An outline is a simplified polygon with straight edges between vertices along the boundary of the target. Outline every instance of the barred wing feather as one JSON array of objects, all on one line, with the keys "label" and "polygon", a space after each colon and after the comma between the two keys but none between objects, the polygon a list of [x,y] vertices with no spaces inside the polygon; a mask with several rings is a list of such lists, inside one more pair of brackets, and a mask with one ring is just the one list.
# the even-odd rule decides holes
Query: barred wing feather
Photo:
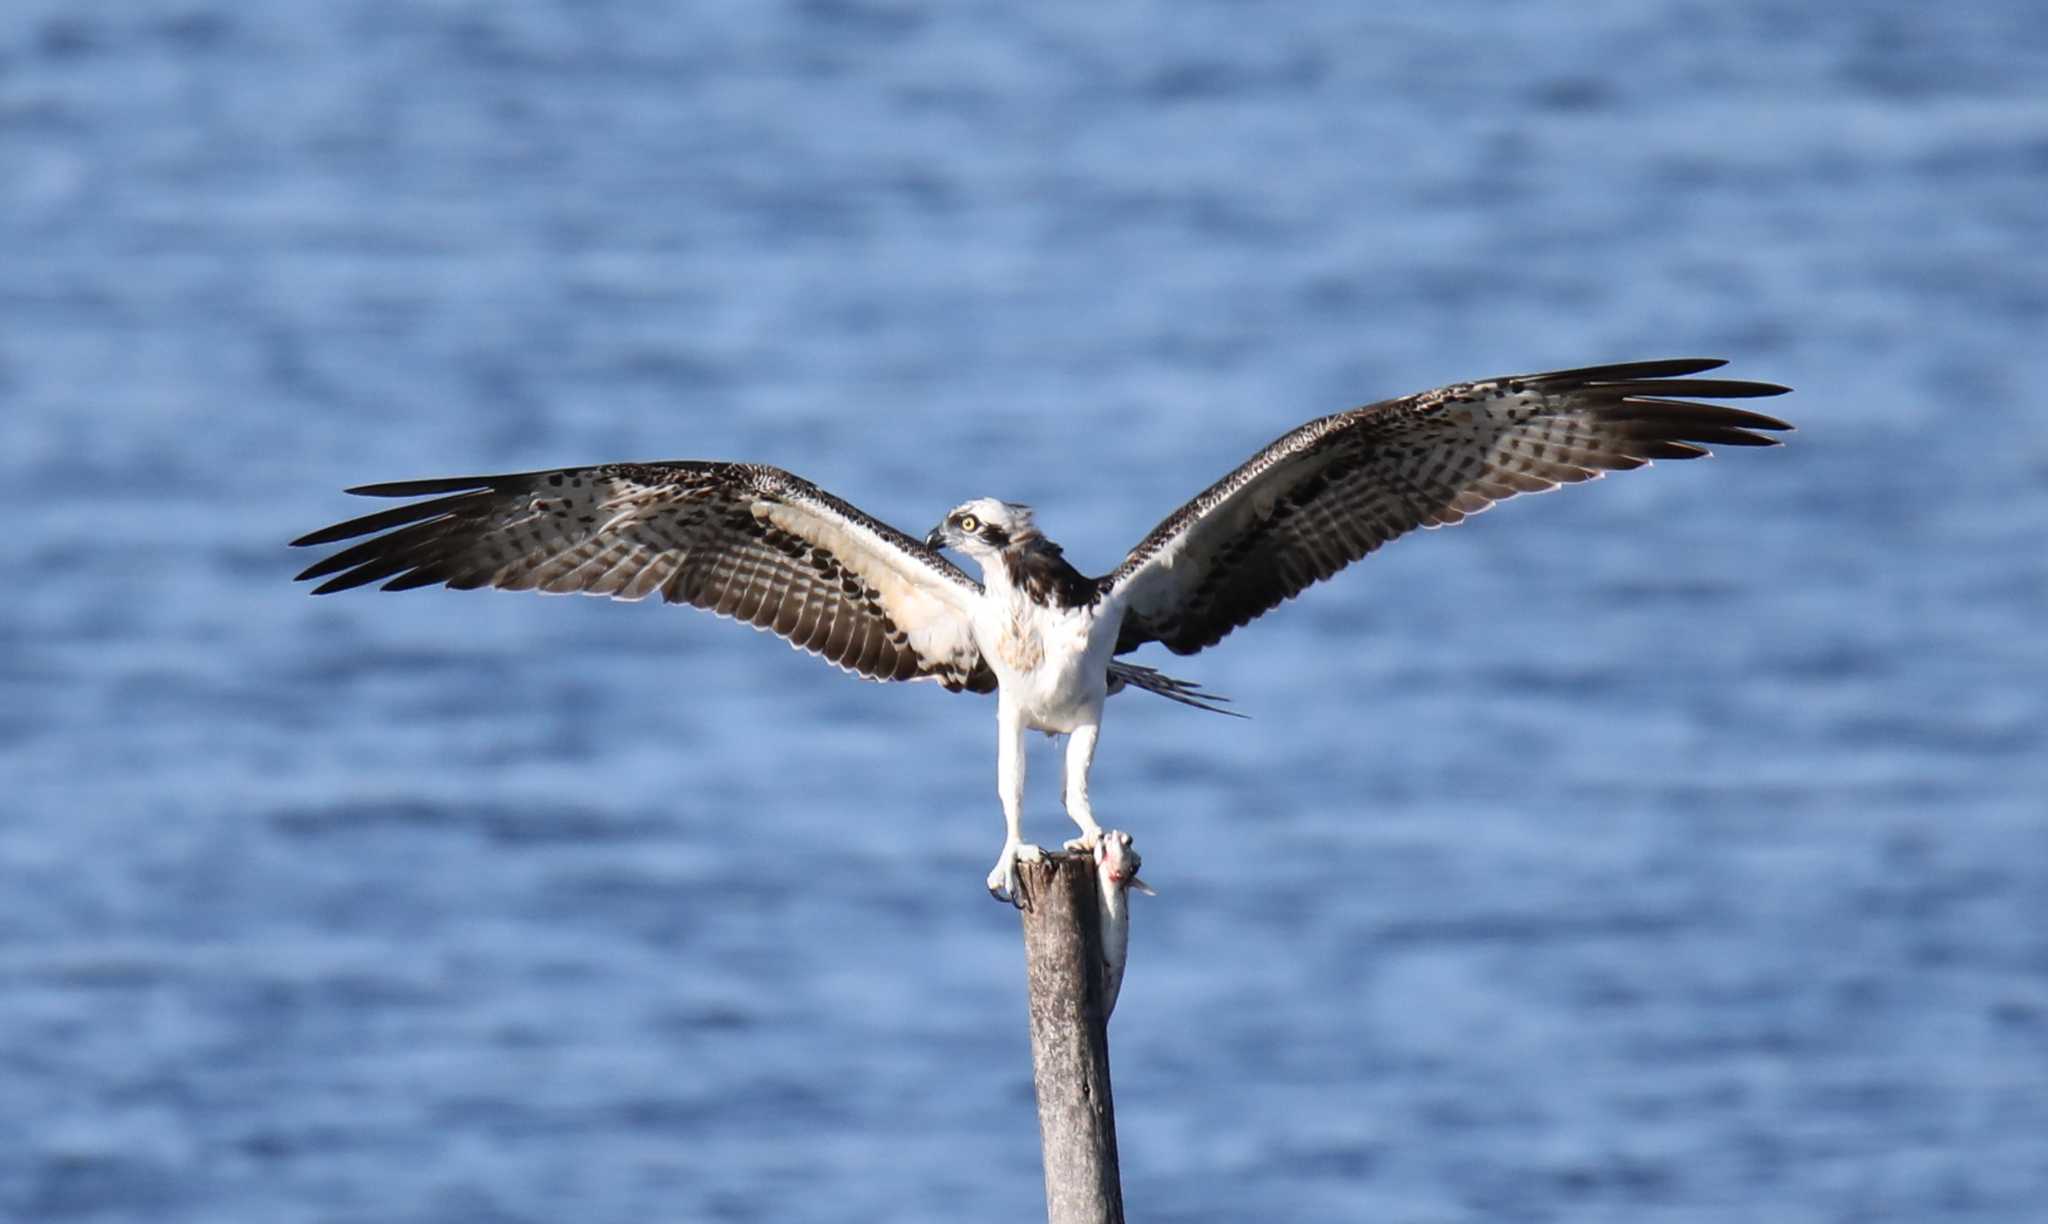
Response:
[{"label": "barred wing feather", "polygon": [[655,594],[768,630],[844,669],[874,680],[936,680],[951,690],[992,691],[996,681],[973,642],[969,609],[981,586],[931,549],[792,474],[759,464],[672,461],[378,484],[349,490],[368,496],[426,498],[313,532],[293,544],[308,547],[370,536],[306,568],[299,579],[325,578],[316,594],[381,582],[386,591],[437,585],[599,595],[634,601]]}]

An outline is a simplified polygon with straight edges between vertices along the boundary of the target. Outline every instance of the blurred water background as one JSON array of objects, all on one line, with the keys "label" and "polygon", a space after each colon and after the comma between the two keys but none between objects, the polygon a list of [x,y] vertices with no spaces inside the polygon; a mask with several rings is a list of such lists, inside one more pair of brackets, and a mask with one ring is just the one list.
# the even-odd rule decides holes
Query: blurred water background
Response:
[{"label": "blurred water background", "polygon": [[[12,0],[0,21],[0,561],[0,1219],[31,1221],[1031,1220],[1042,1211],[1016,921],[980,884],[1000,840],[988,700],[854,682],[764,636],[672,607],[443,592],[308,599],[284,540],[365,508],[338,489],[366,481],[631,458],[736,457],[788,466],[909,530],[974,494],[1029,501],[1084,569],[1099,572],[1182,499],[1306,417],[1472,375],[1699,353],[1792,386],[1793,445],[1608,480],[1398,544],[1175,671],[1235,697],[1250,723],[1120,697],[1095,771],[1098,811],[1136,834],[1161,897],[1141,902],[1114,1044],[1125,1185],[1137,1220],[2028,1221],[2048,1218],[2048,404],[2048,23],[2031,0],[1969,4],[1038,4]],[[1060,838],[1054,755],[1035,750],[1031,834]]]}]

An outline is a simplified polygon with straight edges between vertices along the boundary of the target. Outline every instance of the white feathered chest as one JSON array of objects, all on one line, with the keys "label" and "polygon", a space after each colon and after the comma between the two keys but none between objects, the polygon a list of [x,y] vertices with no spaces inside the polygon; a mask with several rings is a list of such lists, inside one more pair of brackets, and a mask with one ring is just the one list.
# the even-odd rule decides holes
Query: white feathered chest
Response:
[{"label": "white feathered chest", "polygon": [[1107,690],[1108,670],[1121,622],[1121,604],[1106,599],[1076,607],[1042,603],[1029,590],[1012,584],[999,566],[989,567],[987,595],[973,617],[976,642],[998,678],[1000,695],[1016,704],[1026,725],[1049,732],[1066,732],[1100,712]]}]

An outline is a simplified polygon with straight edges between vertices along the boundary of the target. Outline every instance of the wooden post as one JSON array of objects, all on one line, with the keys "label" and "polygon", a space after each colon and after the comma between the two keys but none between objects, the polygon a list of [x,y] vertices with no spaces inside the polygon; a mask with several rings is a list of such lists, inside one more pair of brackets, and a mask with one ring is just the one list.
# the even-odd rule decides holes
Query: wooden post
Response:
[{"label": "wooden post", "polygon": [[1020,886],[1027,965],[1031,1040],[1050,1224],[1120,1224],[1124,1221],[1103,1001],[1101,913],[1095,865],[1086,853],[1048,854],[1043,862],[1020,864]]}]

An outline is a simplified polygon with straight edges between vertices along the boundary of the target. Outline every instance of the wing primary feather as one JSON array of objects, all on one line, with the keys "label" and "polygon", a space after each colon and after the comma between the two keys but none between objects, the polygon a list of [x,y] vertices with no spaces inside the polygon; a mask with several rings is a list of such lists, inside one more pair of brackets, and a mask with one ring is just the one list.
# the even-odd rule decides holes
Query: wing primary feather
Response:
[{"label": "wing primary feather", "polygon": [[380,590],[397,592],[448,583],[452,576],[446,569],[438,566],[421,566],[391,579],[381,585]]},{"label": "wing primary feather", "polygon": [[1660,421],[1670,420],[1684,414],[1695,419],[1711,420],[1718,424],[1754,429],[1793,431],[1795,427],[1781,419],[1750,411],[1717,405],[1657,397],[1632,395],[1624,399],[1610,416],[1616,420],[1637,420]]},{"label": "wing primary feather", "polygon": [[[1688,441],[1679,441],[1659,438],[1650,440],[1634,448],[1645,460],[1689,460],[1707,456],[1711,453],[1703,446],[1694,445]],[[1608,464],[1609,467],[1640,466],[1640,464]],[[1688,438],[1693,437],[1692,433],[1688,432]]]},{"label": "wing primary feather", "polygon": [[320,560],[299,573],[296,579],[301,581],[324,576],[362,563],[374,557],[403,553],[412,554],[445,533],[444,520],[431,520],[382,536],[364,541]]},{"label": "wing primary feather", "polygon": [[326,594],[367,585],[412,568],[416,562],[406,557],[380,557],[359,565],[330,579],[314,589],[313,594]]},{"label": "wing primary feather", "polygon": [[1668,379],[1720,368],[1728,364],[1726,359],[1710,358],[1675,358],[1650,361],[1589,366],[1485,381],[1557,382],[1612,381],[1647,378]]},{"label": "wing primary feather", "polygon": [[532,479],[556,474],[552,471],[494,476],[471,476],[374,483],[350,487],[343,491],[353,495],[381,497],[414,497],[435,493],[498,490]]},{"label": "wing primary feather", "polygon": [[1777,384],[1745,380],[1682,379],[1647,381],[1630,379],[1613,381],[1594,379],[1587,384],[1603,393],[1626,397],[1646,396],[1681,397],[1703,399],[1730,398],[1765,398],[1787,393],[1790,389]]},{"label": "wing primary feather", "polygon": [[467,504],[472,504],[476,494],[471,492],[398,507],[345,521],[302,536],[290,542],[293,547],[315,546],[334,542],[452,513]]}]

